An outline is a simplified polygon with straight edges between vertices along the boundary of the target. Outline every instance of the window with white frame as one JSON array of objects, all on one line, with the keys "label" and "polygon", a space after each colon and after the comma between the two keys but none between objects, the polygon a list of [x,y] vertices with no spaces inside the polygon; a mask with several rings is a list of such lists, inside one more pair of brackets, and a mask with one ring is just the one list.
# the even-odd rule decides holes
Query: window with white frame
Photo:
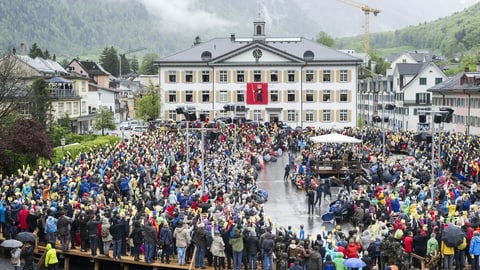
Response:
[{"label": "window with white frame", "polygon": [[419,104],[426,104],[430,102],[430,93],[416,93],[416,103]]},{"label": "window with white frame", "polygon": [[69,115],[71,114],[72,110],[72,104],[71,102],[67,102],[66,104],[65,113]]},{"label": "window with white frame", "polygon": [[348,82],[348,70],[340,70],[340,82]]},{"label": "window with white frame", "polygon": [[79,102],[74,102],[73,105],[73,114],[79,114]]},{"label": "window with white frame", "polygon": [[59,102],[57,106],[57,115],[59,116],[63,116],[64,112],[64,103],[60,102]]},{"label": "window with white frame", "polygon": [[185,82],[189,83],[193,82],[193,71],[185,71]]},{"label": "window with white frame", "polygon": [[330,122],[331,120],[331,111],[329,110],[323,110],[322,113],[323,117],[322,115],[322,121],[325,122]]},{"label": "window with white frame", "polygon": [[176,71],[168,71],[168,81],[171,83],[175,83],[176,81]]},{"label": "window with white frame", "polygon": [[288,90],[287,93],[287,101],[290,102],[295,102],[295,90]]},{"label": "window with white frame", "polygon": [[308,122],[313,122],[314,118],[314,111],[312,110],[306,110],[305,115],[305,121]]},{"label": "window with white frame", "polygon": [[293,70],[288,70],[287,74],[287,78],[288,82],[295,82],[295,71]]},{"label": "window with white frame", "polygon": [[331,91],[329,90],[323,90],[323,96],[322,98],[323,102],[330,102],[331,98]]},{"label": "window with white frame", "polygon": [[177,117],[177,115],[176,110],[169,110],[168,113],[168,119],[173,119],[171,120],[176,121]]},{"label": "window with white frame", "polygon": [[270,82],[278,82],[278,71],[276,70],[271,70],[270,73]]},{"label": "window with white frame", "polygon": [[193,102],[193,90],[186,90],[185,93],[185,101],[189,103],[192,102]]},{"label": "window with white frame", "polygon": [[227,97],[227,90],[220,90],[219,93],[219,102],[222,103],[226,103],[228,102]]},{"label": "window with white frame", "polygon": [[270,90],[270,102],[278,102],[278,90]]},{"label": "window with white frame", "polygon": [[237,98],[236,102],[245,102],[245,90],[237,90]]},{"label": "window with white frame", "polygon": [[222,70],[218,73],[220,73],[219,76],[220,76],[219,81],[222,83],[226,83],[228,80],[227,72],[226,70]]},{"label": "window with white frame", "polygon": [[244,82],[245,78],[244,75],[244,71],[242,70],[237,70],[237,82]]},{"label": "window with white frame", "polygon": [[205,70],[203,71],[202,72],[202,82],[206,83],[210,82],[210,72],[209,70]]},{"label": "window with white frame", "polygon": [[314,100],[314,90],[306,90],[306,101],[309,102],[313,102]]},{"label": "window with white frame", "polygon": [[314,80],[314,71],[312,70],[306,70],[306,82],[313,82]]},{"label": "window with white frame", "polygon": [[261,71],[259,70],[254,70],[254,82],[261,82]]},{"label": "window with white frame", "polygon": [[427,78],[426,77],[422,77],[420,78],[419,79],[419,84],[422,85],[427,85]]},{"label": "window with white frame", "polygon": [[295,122],[296,120],[296,111],[294,110],[287,110],[287,121],[290,122]]},{"label": "window with white frame", "polygon": [[263,120],[261,119],[262,114],[261,110],[254,110],[253,113],[253,121],[259,121]]},{"label": "window with white frame", "polygon": [[323,82],[330,82],[331,80],[331,71],[329,70],[323,70],[323,79],[322,77]]},{"label": "window with white frame", "polygon": [[347,102],[348,100],[348,90],[340,90],[340,102]]},{"label": "window with white frame", "polygon": [[176,101],[176,91],[174,90],[169,90],[168,95],[168,102],[173,103],[177,102]]},{"label": "window with white frame", "polygon": [[342,109],[341,111],[340,109],[340,114],[339,116],[340,122],[344,122],[348,121],[348,111],[344,109]]},{"label": "window with white frame", "polygon": [[202,102],[209,102],[210,100],[210,95],[209,90],[202,90]]}]

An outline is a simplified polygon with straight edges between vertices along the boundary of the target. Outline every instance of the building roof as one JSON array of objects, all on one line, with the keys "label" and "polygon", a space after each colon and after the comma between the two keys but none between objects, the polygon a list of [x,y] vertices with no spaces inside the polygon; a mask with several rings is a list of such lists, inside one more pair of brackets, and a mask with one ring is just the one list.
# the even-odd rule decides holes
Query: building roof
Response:
[{"label": "building roof", "polygon": [[416,75],[423,69],[424,63],[397,63],[396,67],[400,75]]},{"label": "building roof", "polygon": [[[429,92],[447,93],[450,92],[454,93],[463,92],[480,92],[480,72],[462,72],[452,77],[450,77],[446,80],[428,89]],[[467,80],[462,80],[463,78],[467,78]]]},{"label": "building roof", "polygon": [[49,59],[45,59],[40,57],[32,58],[30,56],[26,55],[16,55],[17,58],[39,72],[51,74],[68,74],[68,73],[60,64],[55,61]]},{"label": "building roof", "polygon": [[232,37],[228,38],[216,38],[192,47],[161,59],[156,62],[160,64],[171,62],[204,62],[201,55],[205,52],[210,52],[212,61],[227,55],[233,52],[237,53],[251,48],[255,46],[261,46],[270,50],[282,53],[303,61],[305,52],[310,51],[314,54],[312,62],[317,61],[334,61],[361,62],[362,60],[353,56],[304,38],[266,38],[264,42],[253,41],[253,38],[239,38]]},{"label": "building roof", "polygon": [[110,75],[110,73],[104,69],[101,65],[93,61],[85,60],[87,61],[78,61],[87,71],[89,74],[90,75]]}]

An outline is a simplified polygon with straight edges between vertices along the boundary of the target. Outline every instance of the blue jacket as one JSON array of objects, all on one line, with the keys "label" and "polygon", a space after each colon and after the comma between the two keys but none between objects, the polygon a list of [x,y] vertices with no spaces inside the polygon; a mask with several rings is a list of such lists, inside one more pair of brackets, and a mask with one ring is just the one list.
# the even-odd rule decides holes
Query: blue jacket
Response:
[{"label": "blue jacket", "polygon": [[480,255],[480,236],[474,236],[471,240],[470,244],[469,253],[472,255]]}]

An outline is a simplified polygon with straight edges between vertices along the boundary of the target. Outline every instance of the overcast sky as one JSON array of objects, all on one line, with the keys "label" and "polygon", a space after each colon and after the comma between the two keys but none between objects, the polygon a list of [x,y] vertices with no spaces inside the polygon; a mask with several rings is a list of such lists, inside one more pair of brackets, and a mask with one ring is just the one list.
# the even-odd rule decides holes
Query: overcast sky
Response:
[{"label": "overcast sky", "polygon": [[[146,5],[149,11],[159,17],[162,31],[170,31],[181,32],[189,35],[202,34],[202,36],[227,36],[231,32],[251,34],[250,24],[260,11],[267,24],[267,28],[276,36],[298,32],[297,36],[310,37],[314,36],[320,31],[325,31],[334,37],[351,36],[363,33],[364,14],[359,8],[343,3],[339,0],[200,0],[138,0]],[[370,15],[370,26],[371,32],[377,32],[394,30],[410,25],[415,25],[447,16],[467,8],[480,0],[354,0],[382,11],[377,17]],[[285,26],[286,21],[291,29]]]}]

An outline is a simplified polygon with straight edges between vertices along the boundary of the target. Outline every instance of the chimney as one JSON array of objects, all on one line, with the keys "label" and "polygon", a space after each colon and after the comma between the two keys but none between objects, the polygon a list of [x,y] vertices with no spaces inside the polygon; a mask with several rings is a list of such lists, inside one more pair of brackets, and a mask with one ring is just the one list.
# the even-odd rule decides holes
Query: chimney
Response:
[{"label": "chimney", "polygon": [[20,45],[21,49],[20,47],[20,53],[23,55],[25,55],[24,47],[25,45],[26,44],[22,43]]},{"label": "chimney", "polygon": [[231,33],[230,39],[233,43],[235,41],[236,37],[235,38],[235,33]]},{"label": "chimney", "polygon": [[15,55],[16,55],[16,48],[12,48],[12,54]]},{"label": "chimney", "polygon": [[469,67],[467,66],[465,67],[464,68],[464,72],[469,72]]}]

